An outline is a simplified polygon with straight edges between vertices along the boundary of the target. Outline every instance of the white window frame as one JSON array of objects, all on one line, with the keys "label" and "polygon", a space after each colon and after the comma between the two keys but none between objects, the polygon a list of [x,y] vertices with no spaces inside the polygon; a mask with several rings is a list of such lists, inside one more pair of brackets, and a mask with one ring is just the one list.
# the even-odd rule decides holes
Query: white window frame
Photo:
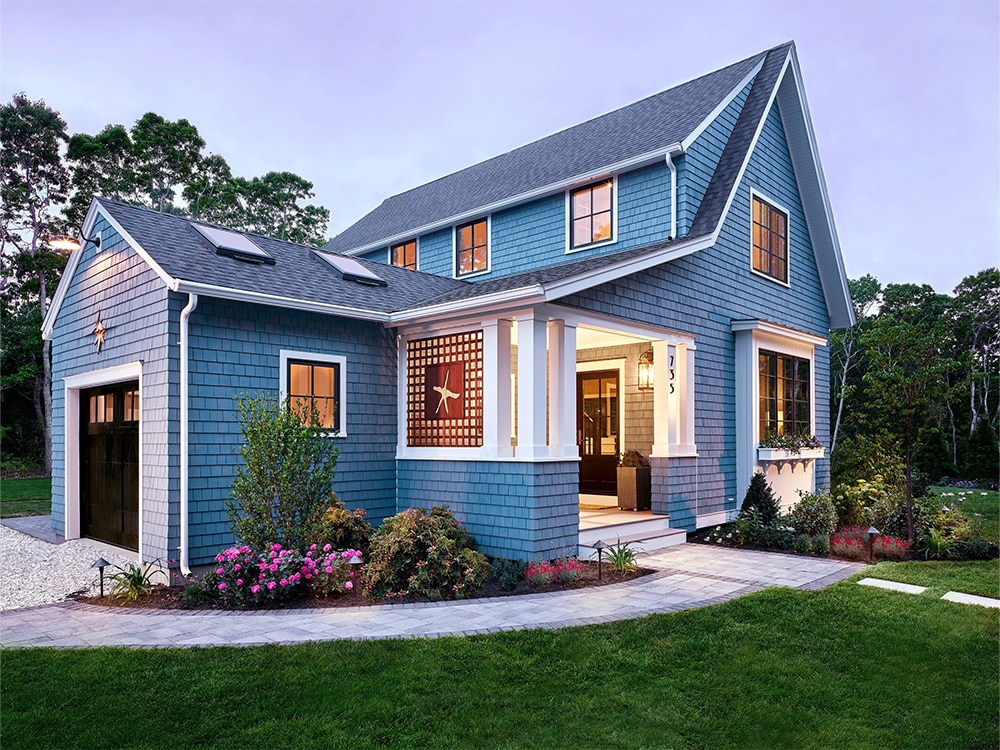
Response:
[{"label": "white window frame", "polygon": [[[779,202],[775,201],[760,191],[754,188],[750,188],[749,211],[749,219],[748,256],[750,272],[754,275],[786,288],[791,288],[792,271],[791,212]],[[755,197],[785,214],[786,222],[786,256],[785,260],[787,280],[783,281],[754,268],[753,261],[753,206]]]},{"label": "white window frame", "polygon": [[590,243],[576,247],[572,246],[572,212],[571,205],[573,193],[582,189],[591,188],[607,181],[608,177],[589,181],[585,183],[576,185],[565,191],[564,223],[565,227],[565,254],[571,254],[616,243],[618,239],[619,214],[618,209],[619,187],[618,174],[611,176],[612,188],[612,229],[610,239]]},{"label": "white window frame", "polygon": [[338,430],[324,433],[327,438],[345,438],[348,434],[349,396],[347,370],[347,358],[343,356],[310,351],[287,350],[281,349],[279,359],[280,363],[279,392],[282,403],[288,396],[288,365],[290,360],[323,365],[335,364],[339,366],[340,403],[336,405],[339,411],[340,425]]},{"label": "white window frame", "polygon": [[[451,231],[452,245],[452,256],[453,278],[462,280],[482,276],[490,273],[492,268],[492,215],[489,214],[484,217],[461,222],[452,225]],[[485,220],[486,224],[486,232],[487,238],[486,249],[487,253],[486,266],[485,270],[477,271],[465,274],[458,274],[459,261],[457,254],[457,238],[458,228],[477,223]]]},{"label": "white window frame", "polygon": [[405,240],[393,243],[388,246],[387,257],[387,264],[394,267],[401,268],[405,268],[402,266],[398,266],[393,263],[393,248],[397,246],[407,244],[411,241],[415,243],[415,268],[410,270],[420,270],[420,237],[415,237],[410,240]]}]

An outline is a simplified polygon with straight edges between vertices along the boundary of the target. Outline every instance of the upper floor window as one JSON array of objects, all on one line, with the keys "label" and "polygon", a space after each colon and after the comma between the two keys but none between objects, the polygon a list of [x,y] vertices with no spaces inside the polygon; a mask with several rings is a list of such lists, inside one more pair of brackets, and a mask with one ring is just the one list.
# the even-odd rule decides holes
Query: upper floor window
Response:
[{"label": "upper floor window", "polygon": [[417,243],[415,239],[411,241],[395,245],[390,248],[390,261],[392,265],[413,270],[417,270]]},{"label": "upper floor window", "polygon": [[477,221],[456,227],[456,276],[463,276],[488,270],[488,223],[485,218]]},{"label": "upper floor window", "polygon": [[810,360],[760,349],[759,354],[759,439],[764,440],[773,435],[812,434],[810,372]]},{"label": "upper floor window", "polygon": [[754,270],[784,283],[788,282],[787,233],[788,219],[787,213],[755,195],[752,199],[752,266]]},{"label": "upper floor window", "polygon": [[608,181],[571,191],[570,198],[570,249],[580,248],[595,243],[611,240],[613,232],[613,180]]},{"label": "upper floor window", "polygon": [[289,408],[294,411],[306,422],[314,408],[318,419],[318,426],[331,430],[339,430],[341,425],[340,410],[341,368],[339,363],[322,363],[288,359],[287,364],[287,388]]}]

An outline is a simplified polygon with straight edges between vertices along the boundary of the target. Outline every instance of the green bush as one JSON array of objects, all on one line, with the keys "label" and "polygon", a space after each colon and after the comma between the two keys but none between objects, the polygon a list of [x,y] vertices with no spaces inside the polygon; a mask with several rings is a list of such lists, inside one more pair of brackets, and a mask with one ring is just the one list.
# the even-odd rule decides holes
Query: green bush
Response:
[{"label": "green bush", "polygon": [[771,523],[766,524],[762,522],[760,513],[757,508],[753,508],[746,512],[741,510],[736,522],[736,535],[741,545],[753,545],[767,548],[790,549],[794,541],[794,533],[784,526],[780,517]]},{"label": "green bush", "polygon": [[348,510],[336,495],[332,495],[325,508],[319,511],[316,522],[310,530],[310,535],[307,541],[321,548],[328,543],[334,549],[341,550],[352,549],[360,551],[366,560],[370,551],[373,528],[365,519],[365,509]]},{"label": "green bush", "polygon": [[469,596],[484,584],[489,574],[490,566],[485,556],[474,549],[474,539],[443,505],[427,511],[419,508],[411,508],[385,520],[372,537],[370,561],[365,571],[363,593],[369,599],[394,598],[411,598],[435,601]]},{"label": "green bush", "polygon": [[831,483],[836,488],[854,484],[861,480],[880,483],[890,488],[905,491],[905,463],[901,455],[898,440],[884,433],[872,436],[860,435],[853,438],[842,438],[837,442],[836,449],[831,458]]},{"label": "green bush", "polygon": [[791,524],[797,533],[812,536],[822,534],[831,534],[837,529],[838,515],[830,495],[818,495],[799,491],[800,499],[790,511]]},{"label": "green bush", "polygon": [[[893,493],[877,498],[871,507],[870,522],[881,534],[908,539],[907,515],[907,506],[905,496]],[[934,512],[937,507],[938,500],[934,498],[913,498],[913,524],[914,544],[919,546],[927,540],[933,525]]]},{"label": "green bush", "polygon": [[527,565],[524,561],[499,558],[493,558],[491,565],[491,575],[504,591],[511,591],[515,589],[520,581],[524,579],[525,571]]},{"label": "green bush", "polygon": [[800,553],[806,553],[810,552],[812,546],[811,543],[811,538],[809,534],[803,533],[795,537],[795,540],[793,546],[794,551]]},{"label": "green bush", "polygon": [[319,426],[319,414],[314,408],[303,424],[303,415],[289,409],[287,399],[280,401],[269,394],[243,395],[236,397],[240,432],[245,440],[240,452],[242,459],[231,484],[230,498],[226,505],[234,535],[255,551],[262,552],[274,543],[296,550],[303,550],[315,534],[316,524],[331,495],[338,451],[334,442],[326,437],[327,431]]},{"label": "green bush", "polygon": [[755,509],[759,515],[759,525],[769,526],[777,522],[781,511],[780,499],[775,496],[772,489],[763,474],[755,473],[752,478],[741,507],[740,516]]},{"label": "green bush", "polygon": [[820,556],[825,556],[829,553],[830,547],[830,536],[825,534],[820,534],[812,537],[812,549],[815,555]]}]

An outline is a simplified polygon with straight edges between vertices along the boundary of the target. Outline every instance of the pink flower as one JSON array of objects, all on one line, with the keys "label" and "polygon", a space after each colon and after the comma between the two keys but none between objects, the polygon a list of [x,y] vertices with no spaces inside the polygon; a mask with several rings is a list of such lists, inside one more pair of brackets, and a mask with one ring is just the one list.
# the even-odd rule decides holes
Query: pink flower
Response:
[{"label": "pink flower", "polygon": [[276,583],[273,581],[267,582],[267,586],[268,590],[272,590],[276,587]]},{"label": "pink flower", "polygon": [[254,595],[255,594],[259,593],[260,589],[260,585],[254,585],[251,587],[251,591]]},{"label": "pink flower", "polygon": [[225,582],[223,582],[218,585],[218,590],[223,591],[227,588],[227,586]]},{"label": "pink flower", "polygon": [[216,570],[216,574],[219,575],[224,575],[224,569],[220,567]]},{"label": "pink flower", "polygon": [[238,579],[237,582],[236,582],[238,586],[243,586],[244,583],[243,579]]},{"label": "pink flower", "polygon": [[329,543],[323,546],[323,551],[328,553],[331,551],[332,547]]},{"label": "pink flower", "polygon": [[345,584],[345,589],[349,591],[353,589],[353,582],[349,581],[348,580]]},{"label": "pink flower", "polygon": [[329,566],[328,565],[325,569],[325,572],[329,574],[333,573],[333,568]]},{"label": "pink flower", "polygon": [[282,579],[280,580],[280,584],[282,587],[286,587],[288,584],[288,580],[286,579]]},{"label": "pink flower", "polygon": [[238,563],[234,565],[234,570],[239,571],[242,569],[242,566]]}]

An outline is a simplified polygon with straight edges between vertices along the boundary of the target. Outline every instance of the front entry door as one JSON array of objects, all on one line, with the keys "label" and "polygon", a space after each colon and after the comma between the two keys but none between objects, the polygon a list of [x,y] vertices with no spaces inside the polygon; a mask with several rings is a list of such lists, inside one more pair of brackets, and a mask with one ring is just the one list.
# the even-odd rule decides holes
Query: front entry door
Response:
[{"label": "front entry door", "polygon": [[86,390],[81,393],[81,535],[134,551],[138,550],[139,425],[140,413],[138,381],[133,381]]},{"label": "front entry door", "polygon": [[619,372],[615,370],[579,373],[577,377],[578,403],[578,443],[581,457],[580,470],[580,492],[587,494],[617,495],[617,469],[619,449]]}]

